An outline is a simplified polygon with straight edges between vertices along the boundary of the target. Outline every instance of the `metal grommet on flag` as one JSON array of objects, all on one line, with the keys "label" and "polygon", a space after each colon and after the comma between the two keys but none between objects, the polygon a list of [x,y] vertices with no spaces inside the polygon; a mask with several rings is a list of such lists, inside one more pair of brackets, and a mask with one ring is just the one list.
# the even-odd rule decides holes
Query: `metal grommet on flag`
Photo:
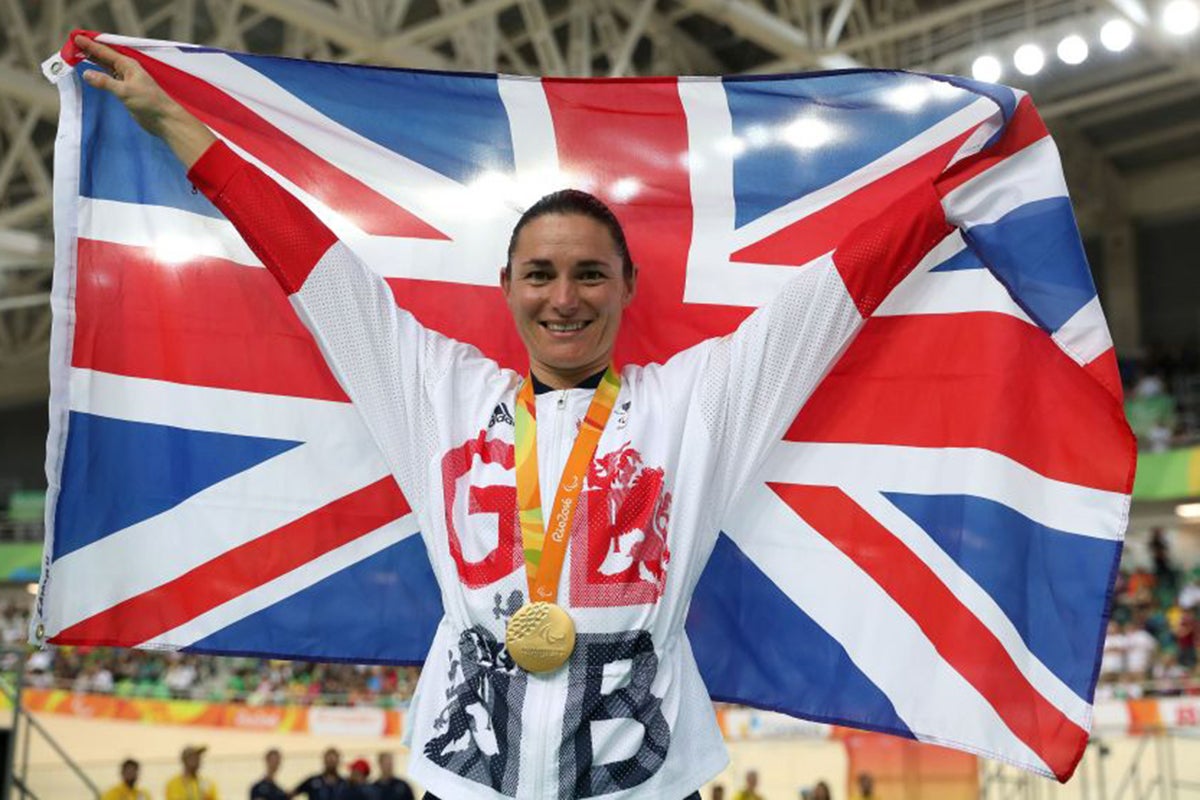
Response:
[{"label": "metal grommet on flag", "polygon": [[63,76],[69,73],[69,64],[62,58],[61,54],[55,54],[42,62],[41,67],[44,76],[53,83],[57,83]]}]

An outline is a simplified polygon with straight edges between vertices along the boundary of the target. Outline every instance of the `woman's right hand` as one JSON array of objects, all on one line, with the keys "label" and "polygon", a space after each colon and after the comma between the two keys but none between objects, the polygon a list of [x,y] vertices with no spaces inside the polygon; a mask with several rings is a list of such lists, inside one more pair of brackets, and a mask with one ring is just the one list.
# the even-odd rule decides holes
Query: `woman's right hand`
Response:
[{"label": "woman's right hand", "polygon": [[203,153],[216,139],[207,127],[164,91],[138,61],[83,35],[76,35],[74,42],[88,59],[108,71],[90,70],[84,73],[84,78],[91,86],[109,92],[119,99],[133,117],[144,130],[163,139],[189,169]]}]

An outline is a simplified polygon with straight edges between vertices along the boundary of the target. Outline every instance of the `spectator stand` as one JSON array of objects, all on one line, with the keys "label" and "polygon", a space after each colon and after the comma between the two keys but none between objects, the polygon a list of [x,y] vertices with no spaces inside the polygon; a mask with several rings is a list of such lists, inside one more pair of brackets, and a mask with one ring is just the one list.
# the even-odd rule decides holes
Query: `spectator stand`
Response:
[{"label": "spectator stand", "polygon": [[34,738],[40,738],[72,775],[78,778],[80,795],[99,800],[101,792],[99,788],[36,718],[23,707],[22,698],[27,647],[7,643],[0,646],[0,696],[13,710],[3,741],[3,786],[0,795],[3,799],[40,800],[29,788],[29,755]]}]

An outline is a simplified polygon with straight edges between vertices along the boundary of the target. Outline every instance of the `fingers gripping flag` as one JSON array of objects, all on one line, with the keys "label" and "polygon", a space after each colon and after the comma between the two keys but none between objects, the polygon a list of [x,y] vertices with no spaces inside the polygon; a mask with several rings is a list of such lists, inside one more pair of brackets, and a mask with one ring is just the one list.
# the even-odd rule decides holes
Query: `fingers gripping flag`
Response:
[{"label": "fingers gripping flag", "polygon": [[[706,338],[727,333],[799,270],[831,254],[867,321],[800,412],[728,521],[696,590],[687,625],[712,696],[957,747],[1066,780],[1085,746],[1107,608],[1129,505],[1135,446],[1123,419],[1113,349],[1080,244],[1054,146],[1026,95],[962,79],[873,71],[742,79],[541,80],[388,70],[253,56],[179,44],[107,36],[212,130],[302,200],[393,288],[397,301],[425,323],[519,370],[525,358],[497,289],[509,230],[523,207],[554,188],[583,187],[611,203],[625,227],[643,278],[616,355],[620,362],[656,362]],[[441,613],[439,595],[410,508],[316,347],[254,254],[187,178],[164,144],[140,131],[114,99],[79,80],[88,66],[68,50],[46,63],[63,99],[55,178],[56,247],[47,549],[34,629],[39,640],[363,662],[420,663]],[[887,296],[873,296],[864,275],[908,247],[893,220],[931,191],[940,199],[937,244],[904,256],[920,263]]]}]

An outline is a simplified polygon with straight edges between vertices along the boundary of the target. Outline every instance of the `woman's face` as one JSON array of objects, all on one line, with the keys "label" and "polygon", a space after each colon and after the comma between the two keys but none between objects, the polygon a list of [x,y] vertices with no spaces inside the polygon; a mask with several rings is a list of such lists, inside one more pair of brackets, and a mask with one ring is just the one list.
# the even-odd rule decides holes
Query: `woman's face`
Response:
[{"label": "woman's face", "polygon": [[528,352],[532,369],[539,379],[555,388],[567,388],[608,366],[624,309],[633,298],[636,274],[627,278],[623,273],[623,262],[611,235],[602,223],[581,214],[548,214],[532,220],[520,231],[511,261],[511,269],[503,272],[500,280],[515,324]]}]

